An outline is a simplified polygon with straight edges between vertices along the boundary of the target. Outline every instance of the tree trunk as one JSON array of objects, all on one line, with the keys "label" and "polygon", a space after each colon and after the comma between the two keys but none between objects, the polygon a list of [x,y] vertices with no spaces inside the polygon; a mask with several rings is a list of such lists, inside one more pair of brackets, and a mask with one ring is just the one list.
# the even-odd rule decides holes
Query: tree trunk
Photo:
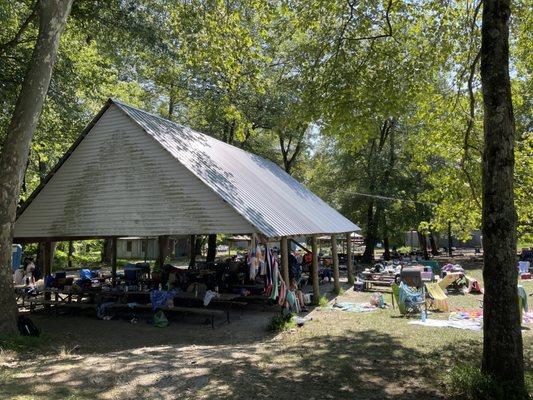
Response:
[{"label": "tree trunk", "polygon": [[202,244],[201,237],[198,235],[190,235],[190,244],[189,242],[190,247],[189,256],[190,256],[189,267],[194,267],[196,263],[196,258],[201,252],[201,242]]},{"label": "tree trunk", "polygon": [[169,95],[168,114],[168,119],[172,121],[173,119],[174,112],[175,106],[175,100],[174,87],[173,83],[170,84]]},{"label": "tree trunk", "polygon": [[68,256],[67,260],[68,260],[67,264],[69,269],[72,269],[72,258],[74,251],[74,247],[73,242],[72,240],[68,242]]},{"label": "tree trunk", "polygon": [[0,156],[0,169],[2,173],[0,180],[0,333],[15,333],[16,329],[17,308],[13,290],[11,263],[11,247],[13,236],[13,230],[24,170],[27,161],[30,144],[40,115],[45,97],[48,89],[61,35],[70,11],[72,0],[41,0],[39,4],[39,32],[28,69],[9,125]]},{"label": "tree trunk", "polygon": [[453,240],[451,226],[451,222],[448,222],[448,255],[449,257],[453,257],[453,248],[452,250],[453,244]]},{"label": "tree trunk", "polygon": [[102,245],[101,262],[107,265],[111,265],[112,259],[112,238],[107,238],[103,240]]},{"label": "tree trunk", "polygon": [[202,255],[202,247],[203,241],[202,236],[197,235],[196,237],[195,244],[195,256]]},{"label": "tree trunk", "polygon": [[36,270],[36,277],[39,278],[44,276],[44,243],[40,241],[37,245],[35,262]]},{"label": "tree trunk", "polygon": [[430,232],[429,236],[431,251],[433,256],[437,256],[438,254],[438,250],[437,243],[435,239],[435,235],[431,232]]},{"label": "tree trunk", "polygon": [[196,253],[195,249],[196,235],[190,235],[189,238],[189,267],[194,267],[196,259]]},{"label": "tree trunk", "polygon": [[371,199],[368,204],[367,213],[367,230],[365,238],[365,250],[362,257],[362,263],[370,264],[374,259],[374,250],[376,242],[376,236],[377,230],[375,224],[376,220],[374,212],[374,203]]},{"label": "tree trunk", "polygon": [[206,261],[209,263],[214,263],[216,257],[217,249],[216,251],[217,243],[217,235],[215,234],[212,234],[208,235],[208,247]]},{"label": "tree trunk", "polygon": [[419,249],[422,250],[424,259],[428,261],[429,257],[427,246],[427,240],[426,236],[422,233],[418,231],[417,232],[419,244]]},{"label": "tree trunk", "polygon": [[514,204],[513,177],[514,171],[514,152],[515,130],[509,73],[509,46],[508,42],[510,9],[510,0],[484,0],[482,24],[481,75],[484,106],[484,143],[482,176],[483,188],[482,226],[483,236],[484,263],[483,274],[485,287],[484,304],[484,336],[482,370],[502,381],[507,381],[520,392],[509,398],[527,398],[524,382],[523,346],[518,305],[516,259],[516,233],[517,217]]},{"label": "tree trunk", "polygon": [[385,261],[389,261],[391,259],[390,244],[389,238],[388,235],[386,237],[385,235],[383,239],[384,247],[384,259]]},{"label": "tree trunk", "polygon": [[161,270],[165,262],[165,260],[169,253],[169,242],[170,244],[169,236],[165,235],[158,237],[158,253],[155,265]]}]

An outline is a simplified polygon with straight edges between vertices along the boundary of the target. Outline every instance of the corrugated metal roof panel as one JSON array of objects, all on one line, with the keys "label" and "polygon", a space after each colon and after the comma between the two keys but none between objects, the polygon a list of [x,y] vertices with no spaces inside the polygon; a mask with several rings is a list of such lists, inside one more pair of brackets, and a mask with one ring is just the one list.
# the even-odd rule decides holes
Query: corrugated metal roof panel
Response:
[{"label": "corrugated metal roof panel", "polygon": [[331,207],[274,163],[209,136],[114,100],[114,103],[134,120],[175,158],[192,172],[262,233],[269,237],[348,232],[361,230],[360,228]]},{"label": "corrugated metal roof panel", "polygon": [[72,150],[69,155],[32,197],[32,201],[26,205],[15,223],[14,236],[20,238],[131,236],[144,236],[222,233],[236,234],[256,231],[247,220],[202,182],[186,167],[167,152],[128,115],[115,105],[110,105]]}]

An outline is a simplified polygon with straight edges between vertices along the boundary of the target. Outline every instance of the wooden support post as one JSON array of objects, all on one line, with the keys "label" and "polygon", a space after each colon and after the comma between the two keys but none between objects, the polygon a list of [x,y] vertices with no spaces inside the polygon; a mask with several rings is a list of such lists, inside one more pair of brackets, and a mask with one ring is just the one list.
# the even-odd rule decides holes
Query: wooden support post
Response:
[{"label": "wooden support post", "polygon": [[190,235],[189,238],[189,249],[188,253],[189,259],[189,267],[194,267],[195,263],[196,256],[195,251],[195,246],[196,236],[194,235]]},{"label": "wooden support post", "polygon": [[208,247],[206,261],[208,263],[214,263],[217,253],[217,235],[215,234],[209,234],[208,237]]},{"label": "wooden support post", "polygon": [[340,294],[341,290],[339,272],[338,247],[337,249],[337,235],[332,233],[331,238],[332,252],[333,266],[334,288],[336,294]]},{"label": "wooden support post", "polygon": [[169,246],[169,236],[165,235],[161,236],[158,236],[158,253],[156,261],[156,266],[160,268],[162,268],[165,262],[165,260],[168,254]]},{"label": "wooden support post", "polygon": [[112,276],[112,286],[115,287],[117,282],[117,239],[118,238],[114,237],[111,240],[111,262],[112,272],[111,270]]},{"label": "wooden support post", "polygon": [[[52,259],[52,242],[48,240],[48,241],[44,242],[44,252],[43,273],[43,277],[46,279],[47,276],[51,275]],[[50,301],[51,297],[51,293],[50,292],[46,292],[45,291],[44,296],[45,301]],[[45,304],[45,309],[49,309],[50,308],[50,304]]]},{"label": "wooden support post", "polygon": [[317,236],[313,234],[312,239],[312,268],[311,275],[312,273],[313,295],[313,303],[317,305],[319,304],[320,297],[321,297],[319,285],[318,268],[318,255]]},{"label": "wooden support post", "polygon": [[280,243],[281,256],[282,274],[283,278],[288,288],[290,284],[289,271],[288,250],[288,242],[287,237],[282,237]]},{"label": "wooden support post", "polygon": [[144,241],[145,248],[144,249],[144,260],[145,264],[147,262],[148,254],[149,239],[147,236]]},{"label": "wooden support post", "polygon": [[347,268],[347,273],[348,283],[352,286],[355,282],[353,270],[352,246],[351,239],[351,234],[350,232],[346,234],[346,240]]}]

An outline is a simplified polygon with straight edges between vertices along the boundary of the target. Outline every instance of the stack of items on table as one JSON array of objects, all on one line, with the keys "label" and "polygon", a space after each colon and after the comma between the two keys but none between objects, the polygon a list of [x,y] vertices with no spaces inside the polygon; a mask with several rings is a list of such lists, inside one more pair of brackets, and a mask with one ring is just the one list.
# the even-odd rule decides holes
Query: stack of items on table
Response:
[{"label": "stack of items on table", "polygon": [[79,272],[79,278],[77,279],[71,276],[67,278],[66,272],[62,271],[58,271],[54,274],[45,276],[44,279],[45,288],[49,289],[52,288],[70,291],[68,290],[88,289],[99,286],[101,282],[100,277],[100,270],[81,269]]},{"label": "stack of items on table", "polygon": [[123,279],[125,288],[132,291],[137,290],[142,291],[147,289],[151,286],[153,286],[153,283],[150,278],[150,267],[149,263],[140,262],[135,264],[129,263],[124,266],[124,272]]}]

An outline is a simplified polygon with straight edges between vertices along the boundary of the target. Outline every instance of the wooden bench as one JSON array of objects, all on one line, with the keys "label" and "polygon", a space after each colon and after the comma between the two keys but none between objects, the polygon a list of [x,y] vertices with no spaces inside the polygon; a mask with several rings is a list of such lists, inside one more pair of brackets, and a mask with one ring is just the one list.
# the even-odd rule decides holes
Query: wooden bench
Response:
[{"label": "wooden bench", "polygon": [[[157,307],[156,310],[171,312],[175,312],[195,314],[200,315],[206,315],[210,320],[212,328],[214,329],[214,320],[215,316],[224,316],[226,311],[207,308],[190,307],[186,307],[172,306],[170,307],[166,306],[164,307]],[[146,305],[138,304],[131,306],[127,304],[117,303],[115,304],[111,304],[106,307],[106,309],[121,308],[129,308],[135,310],[153,310],[152,305]]]},{"label": "wooden bench", "polygon": [[40,299],[34,299],[29,301],[30,308],[30,312],[33,312],[35,310],[35,306],[41,305],[46,306],[55,306],[57,311],[57,307],[63,307],[73,309],[89,309],[96,310],[97,306],[91,303],[75,302],[70,303],[52,300]]},{"label": "wooden bench", "polygon": [[391,287],[394,282],[394,280],[363,280],[364,285],[365,285],[364,289],[366,290],[370,290],[372,287],[372,285],[388,287]]}]

